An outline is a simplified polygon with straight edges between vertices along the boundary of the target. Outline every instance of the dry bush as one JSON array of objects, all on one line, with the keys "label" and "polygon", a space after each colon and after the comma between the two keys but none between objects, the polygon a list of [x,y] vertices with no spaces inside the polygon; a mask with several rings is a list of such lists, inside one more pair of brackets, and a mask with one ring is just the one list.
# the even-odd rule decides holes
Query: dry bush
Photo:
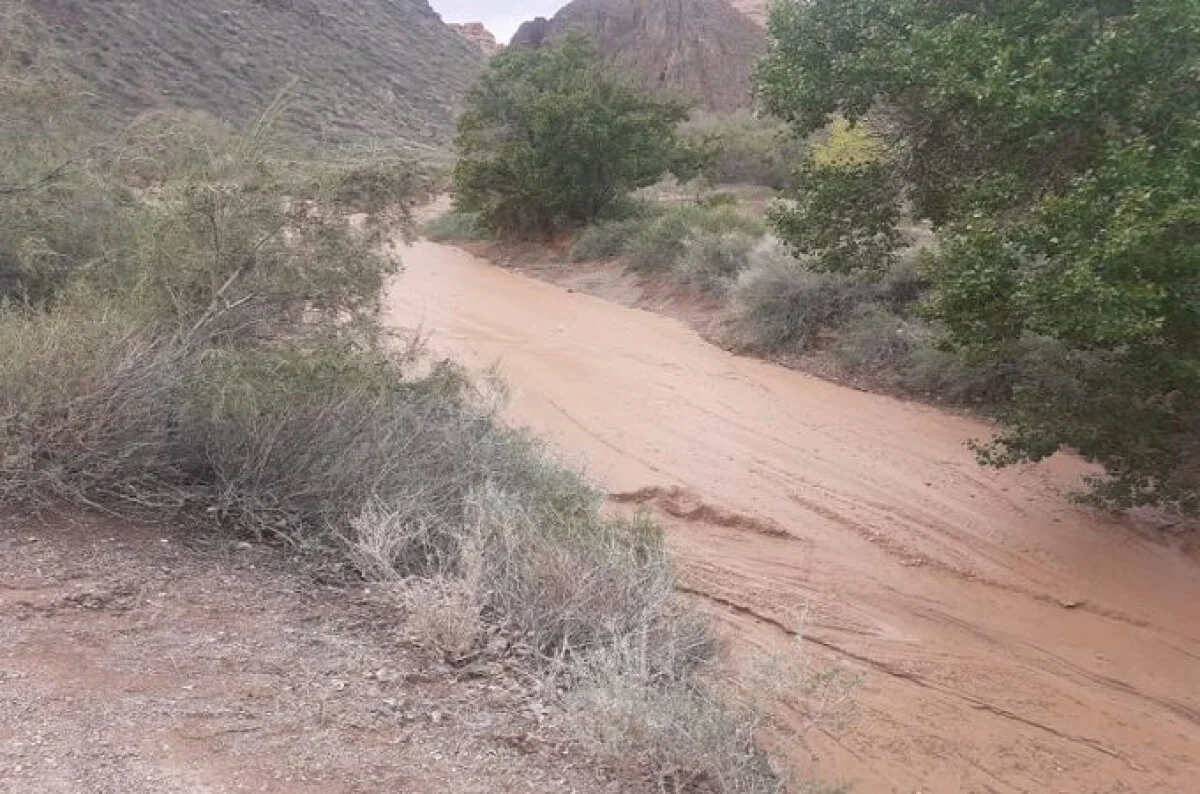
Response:
[{"label": "dry bush", "polygon": [[774,241],[767,241],[753,253],[750,264],[740,277],[733,291],[733,319],[730,331],[731,341],[740,349],[762,353],[803,350],[810,346],[820,332],[843,325],[863,305],[872,299],[871,287],[854,276],[813,271]]},{"label": "dry bush", "polygon": [[209,355],[191,382],[181,430],[191,439],[203,478],[210,483],[209,510],[225,524],[298,542],[318,541],[342,529],[374,499],[386,500],[391,511],[401,511],[409,524],[428,523],[432,544],[446,543],[435,536],[461,520],[463,497],[486,462],[481,460],[494,429],[489,420],[459,402],[458,378],[438,373],[420,381],[406,381],[394,360],[381,352],[344,340],[316,350],[273,350],[233,351]]},{"label": "dry bush", "polygon": [[701,234],[735,234],[759,238],[764,232],[761,222],[741,215],[727,206],[708,208],[694,205],[675,208],[647,219],[634,233],[625,249],[626,262],[631,269],[647,274],[668,273],[674,269],[687,252],[687,241]]},{"label": "dry bush", "polygon": [[751,252],[758,242],[757,238],[735,232],[729,233],[699,232],[686,241],[684,251],[674,269],[676,277],[682,282],[711,293],[722,294],[728,291],[741,272],[748,266]]},{"label": "dry bush", "polygon": [[483,465],[468,482],[460,522],[444,524],[380,500],[352,522],[345,539],[363,573],[385,580],[407,580],[414,577],[455,578],[466,585],[472,601],[483,605],[488,620],[513,632],[545,661],[570,664],[616,646],[635,642],[642,649],[639,666],[667,679],[681,678],[713,655],[715,646],[706,621],[682,605],[675,590],[673,570],[658,529],[644,521],[618,521],[601,518],[595,492],[574,475],[542,457],[533,446],[501,443],[473,451]]},{"label": "dry bush", "polygon": [[610,669],[601,665],[592,679],[568,696],[568,714],[579,735],[611,762],[636,766],[650,771],[662,792],[710,792],[714,794],[775,794],[784,790],[763,753],[755,747],[755,732],[763,725],[759,714],[752,709],[732,703],[728,696],[710,683],[697,680],[684,685],[662,686],[628,673],[619,661]]},{"label": "dry bush", "polygon": [[129,312],[86,293],[62,304],[52,313],[0,309],[0,450],[0,503],[40,508],[61,501],[155,516],[176,512],[187,501],[187,489],[178,484],[187,477],[178,455],[181,445],[171,429],[192,351],[138,322]]},{"label": "dry bush", "polygon": [[540,517],[536,500],[530,510],[529,498],[491,486],[474,493],[469,527],[487,560],[484,582],[497,612],[547,658],[588,657],[596,652],[632,642],[643,649],[641,664],[656,675],[672,678],[684,677],[716,651],[705,620],[683,607],[675,591],[673,570],[658,528],[647,522],[606,520],[593,510],[548,521]]},{"label": "dry bush", "polygon": [[[629,764],[658,777],[665,790],[755,794],[780,790],[776,775],[754,743],[761,712],[722,695],[707,675],[717,650],[708,619],[681,601],[660,532],[645,520],[619,521],[602,519],[594,508],[561,510],[564,472],[542,458],[524,462],[535,467],[535,487],[506,489],[490,478],[471,494],[463,531],[431,558],[428,529],[410,524],[379,504],[354,523],[348,541],[362,569],[388,581],[404,580],[409,632],[450,661],[475,657],[483,640],[498,628],[534,653],[535,663],[565,689],[564,712],[577,737],[608,763]],[[411,570],[429,571],[430,559],[437,572],[413,578]]]},{"label": "dry bush", "polygon": [[[710,669],[663,686],[632,661],[629,646],[617,645],[591,661],[585,678],[567,697],[568,719],[582,738],[613,763],[634,764],[654,774],[662,791],[711,792],[715,794],[753,794],[784,791],[809,792],[845,791],[810,778],[776,771],[755,740],[768,731],[790,744],[803,743],[813,729],[836,735],[846,729],[855,718],[855,697],[862,677],[837,662],[826,663],[813,658],[799,635],[792,648],[765,658],[738,686],[714,680]],[[790,715],[786,722],[777,719],[782,708]]]},{"label": "dry bush", "polygon": [[871,376],[890,385],[896,383],[909,368],[914,353],[919,349],[932,347],[934,342],[932,330],[928,326],[893,313],[876,304],[870,304],[858,312],[839,330],[830,350],[834,356],[849,372]]},{"label": "dry bush", "polygon": [[424,224],[421,229],[421,233],[432,240],[442,242],[459,242],[480,240],[487,237],[486,231],[480,228],[477,213],[453,210],[442,214]]},{"label": "dry bush", "polygon": [[401,592],[401,599],[406,611],[406,628],[414,640],[423,647],[439,654],[447,662],[454,663],[472,657],[484,636],[485,622],[479,589],[468,578],[438,577],[409,581]]},{"label": "dry bush", "polygon": [[583,230],[578,236],[572,246],[569,256],[571,263],[613,258],[624,254],[629,243],[645,221],[641,217],[616,220],[602,221]]},{"label": "dry bush", "polygon": [[130,201],[129,194],[86,167],[92,154],[86,120],[80,115],[81,86],[59,63],[43,35],[39,35],[23,2],[0,8],[0,299],[35,304],[43,302],[70,280],[75,271],[100,258],[122,234]]},{"label": "dry bush", "polygon": [[809,624],[805,609],[796,620],[797,630],[791,645],[786,651],[773,654],[764,658],[746,683],[755,709],[766,715],[786,709],[790,716],[785,726],[774,716],[765,716],[763,720],[775,723],[791,742],[805,742],[808,734],[815,730],[835,735],[848,729],[858,717],[856,695],[862,681],[862,675],[839,660],[824,660],[816,657],[804,639],[804,628]]}]

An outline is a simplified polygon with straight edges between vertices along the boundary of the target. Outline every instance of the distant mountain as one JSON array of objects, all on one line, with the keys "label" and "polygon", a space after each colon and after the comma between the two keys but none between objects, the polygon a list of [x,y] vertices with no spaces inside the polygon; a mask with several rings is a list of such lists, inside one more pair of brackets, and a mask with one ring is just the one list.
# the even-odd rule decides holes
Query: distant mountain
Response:
[{"label": "distant mountain", "polygon": [[115,122],[151,108],[174,107],[202,110],[241,125],[250,122],[267,109],[280,92],[288,88],[283,128],[310,141],[345,143],[369,140],[399,142],[418,148],[444,148],[452,140],[454,116],[466,91],[483,68],[482,53],[447,27],[424,0],[82,0],[25,0],[79,75],[83,77],[107,119]]},{"label": "distant mountain", "polygon": [[488,57],[496,54],[505,48],[498,43],[495,37],[482,23],[473,22],[471,23],[450,23],[449,27],[462,37],[474,45]]},{"label": "distant mountain", "polygon": [[751,105],[751,79],[754,65],[766,48],[765,30],[725,0],[573,0],[551,19],[540,18],[522,25],[513,39],[512,46],[535,45],[573,29],[587,33],[610,61],[638,77],[647,88],[689,96],[712,110],[727,111]]}]

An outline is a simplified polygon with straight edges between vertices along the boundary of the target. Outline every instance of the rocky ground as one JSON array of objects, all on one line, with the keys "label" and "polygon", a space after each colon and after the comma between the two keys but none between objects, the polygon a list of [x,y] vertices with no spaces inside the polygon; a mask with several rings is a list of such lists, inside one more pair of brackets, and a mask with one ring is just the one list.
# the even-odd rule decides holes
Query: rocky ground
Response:
[{"label": "rocky ground", "polygon": [[171,792],[582,792],[637,791],[645,786],[602,770],[564,739],[536,682],[503,660],[454,668],[431,659],[399,630],[402,617],[392,599],[277,549],[228,539],[205,539],[92,518],[24,520],[0,517],[0,792],[15,794],[161,794]]}]

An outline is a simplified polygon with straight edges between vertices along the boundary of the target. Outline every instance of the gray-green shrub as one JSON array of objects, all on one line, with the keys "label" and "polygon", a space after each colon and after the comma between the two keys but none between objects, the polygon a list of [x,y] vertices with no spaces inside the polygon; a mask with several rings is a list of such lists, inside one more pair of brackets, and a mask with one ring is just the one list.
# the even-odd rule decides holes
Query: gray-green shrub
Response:
[{"label": "gray-green shrub", "polygon": [[679,262],[686,252],[688,239],[702,233],[720,234],[735,233],[752,236],[762,236],[764,229],[759,221],[742,215],[727,207],[712,209],[691,205],[669,210],[643,224],[626,247],[626,262],[631,269],[648,274],[668,272]]},{"label": "gray-green shrub", "polygon": [[914,352],[933,345],[933,334],[927,326],[893,313],[879,304],[872,303],[863,307],[838,330],[830,351],[849,372],[870,376],[888,385],[904,381]]},{"label": "gray-green shrub", "polygon": [[757,353],[799,352],[810,346],[820,332],[839,327],[849,320],[859,308],[872,299],[870,285],[852,275],[814,271],[791,255],[777,243],[769,241],[755,251],[750,265],[741,275],[732,293],[733,316],[730,331],[731,340],[737,348]]},{"label": "gray-green shrub", "polygon": [[580,262],[612,258],[623,255],[634,237],[647,221],[641,218],[603,221],[585,228],[576,238],[569,253],[570,262]]},{"label": "gray-green shrub", "polygon": [[423,224],[420,231],[425,236],[434,241],[443,242],[463,242],[484,239],[488,236],[486,231],[479,226],[477,213],[452,210],[436,217]]},{"label": "gray-green shrub", "polygon": [[757,238],[737,232],[718,233],[714,232],[699,232],[686,239],[682,255],[674,267],[675,276],[683,282],[707,292],[722,294],[728,290],[741,272],[747,267],[752,249],[760,242]]}]

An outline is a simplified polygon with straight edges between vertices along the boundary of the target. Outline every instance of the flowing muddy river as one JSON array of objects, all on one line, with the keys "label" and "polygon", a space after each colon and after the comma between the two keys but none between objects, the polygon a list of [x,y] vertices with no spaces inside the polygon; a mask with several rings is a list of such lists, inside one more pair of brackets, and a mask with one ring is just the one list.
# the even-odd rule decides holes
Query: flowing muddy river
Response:
[{"label": "flowing muddy river", "polygon": [[715,348],[677,321],[567,290],[492,266],[457,249],[420,241],[402,252],[406,270],[392,285],[386,307],[389,324],[429,331],[433,348],[479,370],[496,365],[512,391],[508,417],[545,437],[621,502],[644,503],[663,516],[685,579],[731,626],[737,649],[780,647],[807,612],[802,631],[809,642],[845,658],[864,673],[858,716],[849,730],[816,738],[818,772],[826,779],[853,781],[856,794],[933,792],[1132,793],[1200,791],[1200,563],[1177,549],[1149,540],[1130,519],[1110,518],[1073,505],[1067,496],[1086,469],[1072,458],[1000,472],[980,468],[963,442],[988,434],[986,425],[924,406],[857,391]]}]

